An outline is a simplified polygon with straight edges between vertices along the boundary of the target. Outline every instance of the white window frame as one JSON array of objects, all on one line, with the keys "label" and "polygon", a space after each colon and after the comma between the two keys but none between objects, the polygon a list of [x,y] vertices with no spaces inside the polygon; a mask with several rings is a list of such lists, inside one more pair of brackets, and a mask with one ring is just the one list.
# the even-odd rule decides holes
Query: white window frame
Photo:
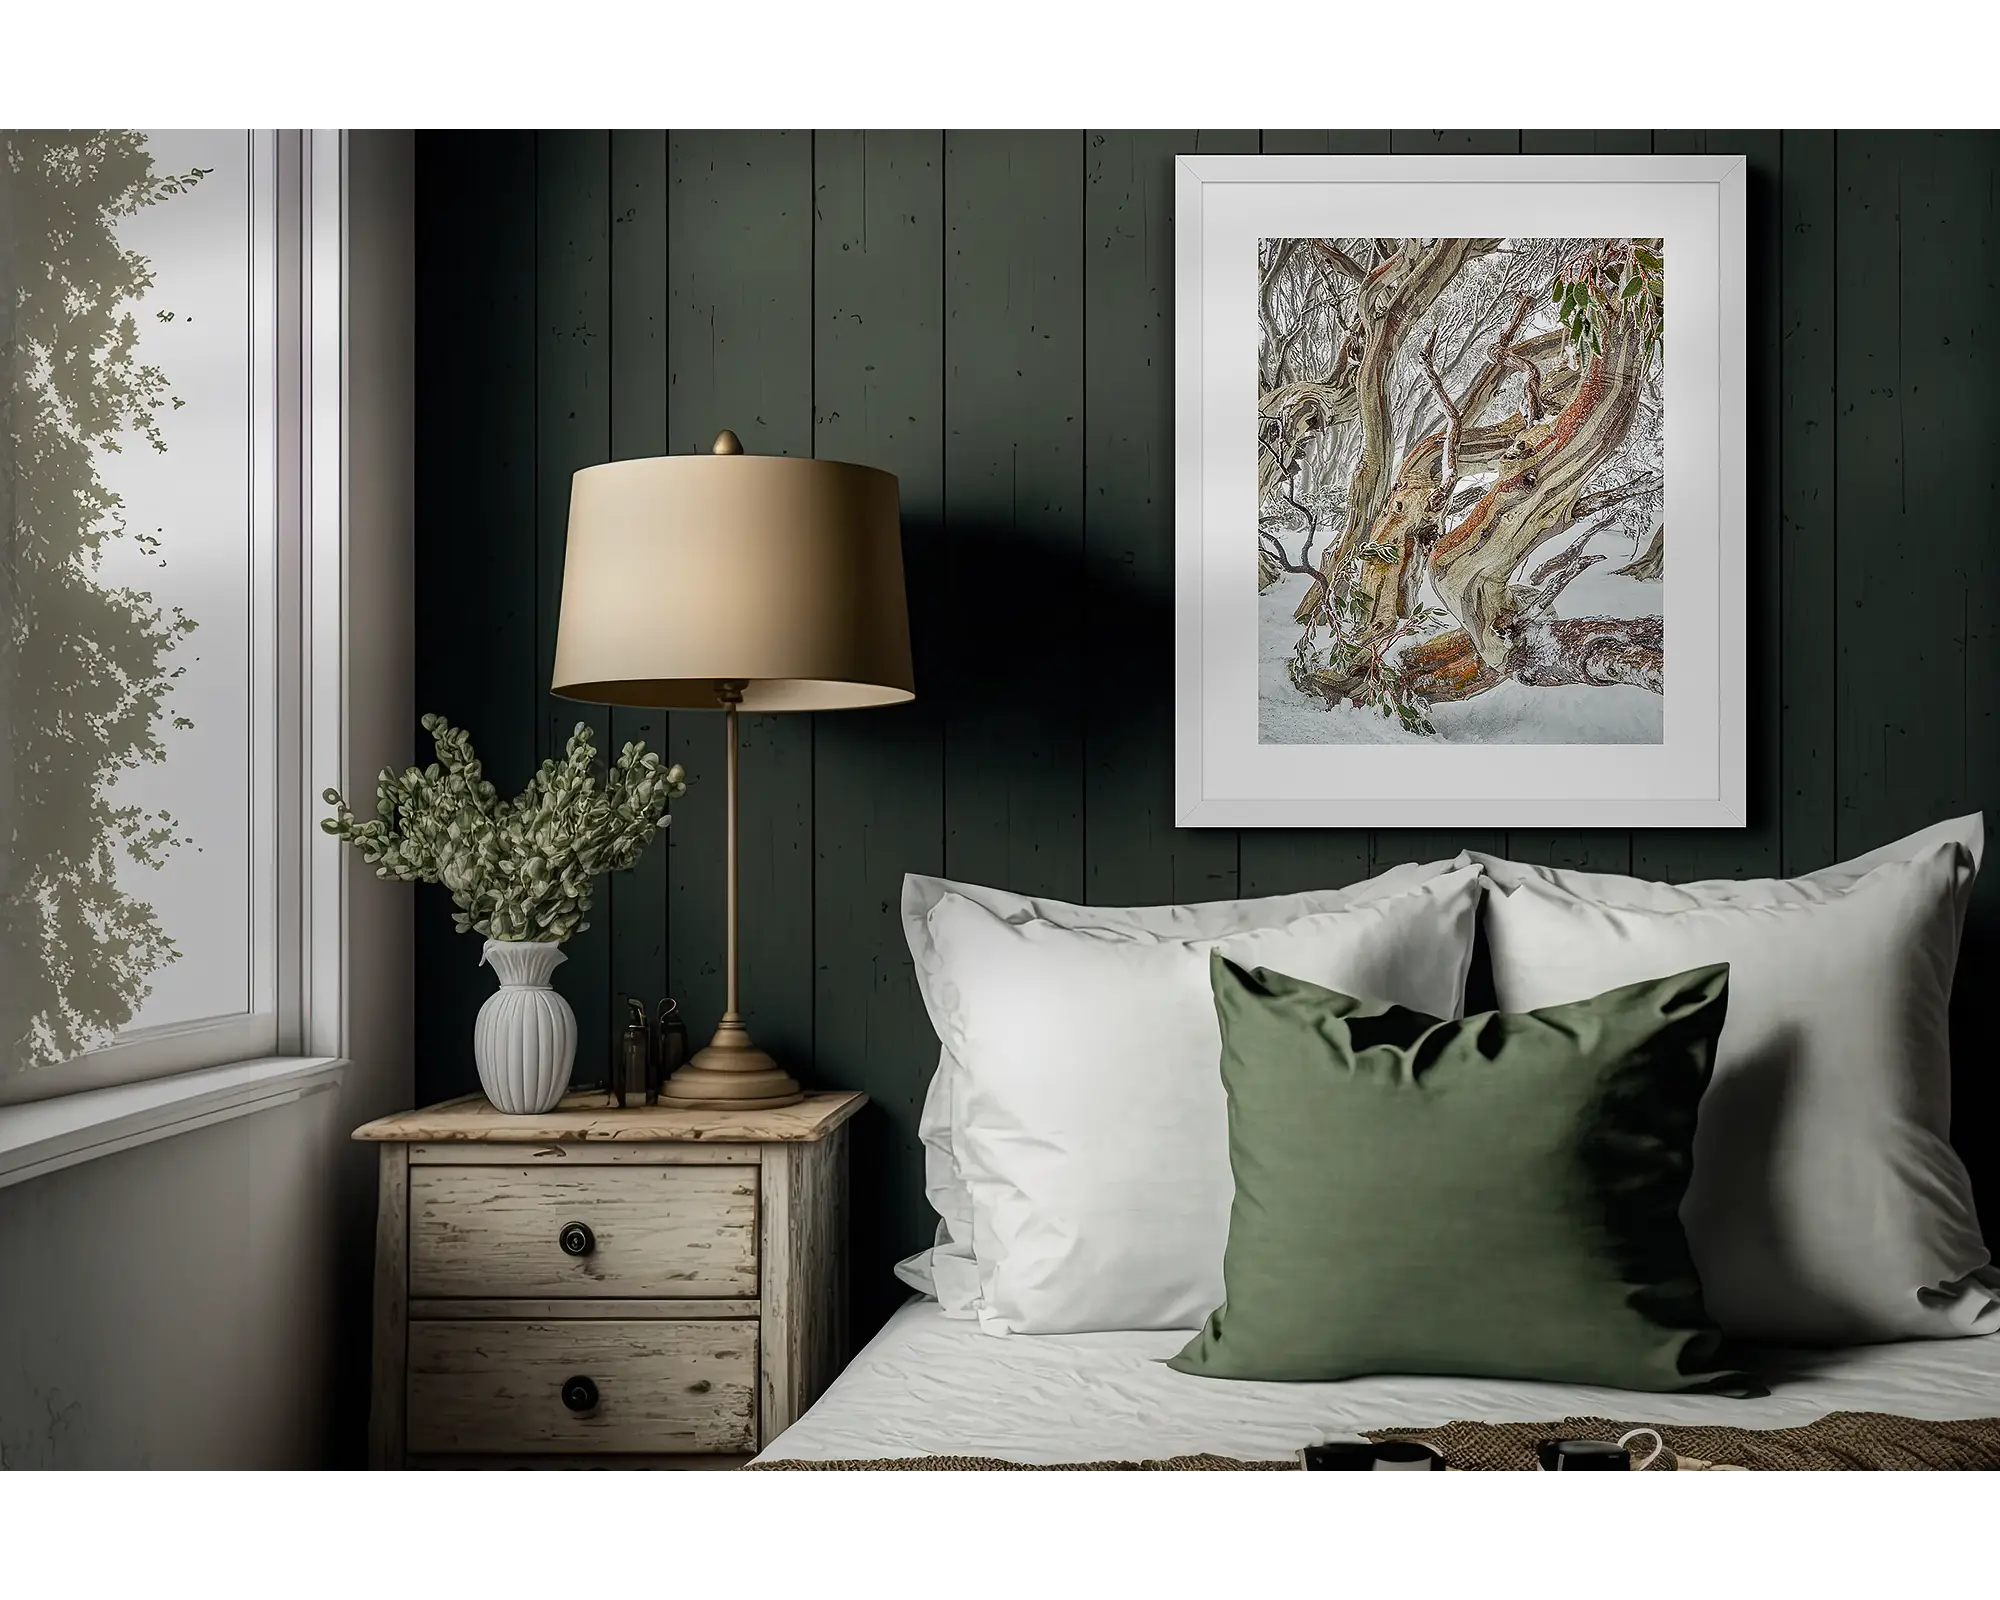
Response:
[{"label": "white window frame", "polygon": [[345,768],[346,573],[344,555],[346,144],[341,130],[254,130],[251,136],[253,317],[251,661],[251,980],[248,1012],[125,1031],[115,1043],[51,1066],[0,1074],[0,1107],[235,1064],[268,1061],[276,1068],[331,1062],[343,1053],[345,1017],[345,883],[339,843],[318,830],[322,790],[340,785]]}]

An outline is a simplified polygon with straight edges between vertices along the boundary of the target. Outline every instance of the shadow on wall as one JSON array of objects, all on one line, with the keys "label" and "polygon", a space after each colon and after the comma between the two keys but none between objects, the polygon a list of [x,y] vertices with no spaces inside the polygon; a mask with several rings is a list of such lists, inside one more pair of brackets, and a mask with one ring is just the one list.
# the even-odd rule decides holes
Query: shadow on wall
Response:
[{"label": "shadow on wall", "polygon": [[[1083,700],[1092,695],[1095,720],[1142,718],[1167,683],[1167,595],[1143,597],[1127,571],[1122,593],[1106,590],[1104,636],[1135,664],[1150,654],[1159,674],[1122,690],[1088,685],[1091,658],[1079,629],[1087,581],[1081,547],[1014,526],[905,517],[904,540],[919,698],[907,707],[820,716],[814,736],[820,795],[813,1083],[868,1092],[872,1103],[853,1124],[851,1257],[854,1327],[858,1338],[869,1334],[909,1292],[892,1274],[895,1261],[934,1242],[936,1218],[926,1199],[918,1122],[940,1047],[914,983],[900,917],[901,883],[906,872],[942,874],[1083,900]],[[842,958],[841,938],[858,931],[872,956],[865,969]],[[1149,621],[1156,632],[1151,652],[1136,647]],[[847,859],[838,874],[827,871],[835,854]]]}]

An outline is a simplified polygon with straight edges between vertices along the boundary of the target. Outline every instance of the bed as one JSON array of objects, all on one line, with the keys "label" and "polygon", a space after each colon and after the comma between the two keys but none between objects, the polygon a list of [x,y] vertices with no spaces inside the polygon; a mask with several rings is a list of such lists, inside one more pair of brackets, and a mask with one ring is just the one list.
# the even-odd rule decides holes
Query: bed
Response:
[{"label": "bed", "polygon": [[1454,1420],[1539,1421],[1590,1415],[1761,1428],[1797,1427],[1836,1411],[1883,1412],[1935,1421],[2000,1415],[2000,1334],[1808,1352],[1762,1352],[1756,1365],[1769,1397],[1737,1399],[1483,1379],[1386,1377],[1322,1384],[1230,1382],[1183,1375],[1160,1364],[1188,1341],[1186,1332],[1162,1331],[995,1337],[919,1298],[903,1305],[812,1408],[757,1459],[861,1460],[936,1455],[975,1455],[1032,1464],[1151,1459],[1207,1453],[1253,1461],[1286,1457],[1302,1445],[1376,1428],[1432,1425]]}]

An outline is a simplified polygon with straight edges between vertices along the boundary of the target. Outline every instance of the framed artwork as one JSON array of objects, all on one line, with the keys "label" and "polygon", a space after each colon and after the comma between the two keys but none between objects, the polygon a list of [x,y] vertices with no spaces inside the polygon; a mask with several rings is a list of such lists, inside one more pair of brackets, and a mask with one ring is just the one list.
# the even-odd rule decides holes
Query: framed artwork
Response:
[{"label": "framed artwork", "polygon": [[1745,825],[1745,165],[1741,157],[1184,157],[1176,181],[1176,821],[1185,825],[1741,827]]}]

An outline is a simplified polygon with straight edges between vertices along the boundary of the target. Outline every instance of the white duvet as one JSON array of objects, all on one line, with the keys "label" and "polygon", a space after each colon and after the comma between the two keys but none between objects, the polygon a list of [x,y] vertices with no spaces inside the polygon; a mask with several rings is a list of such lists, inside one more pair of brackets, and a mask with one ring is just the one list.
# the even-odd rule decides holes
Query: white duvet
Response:
[{"label": "white duvet", "polygon": [[765,1450],[762,1459],[863,1459],[945,1454],[986,1456],[1027,1463],[1146,1459],[1205,1452],[1245,1459],[1280,1459],[1303,1445],[1387,1426],[1417,1426],[1454,1420],[1537,1421],[1573,1416],[1760,1427],[1798,1426],[1836,1410],[1869,1410],[1939,1420],[2000,1416],[2000,1335],[1915,1341],[1834,1351],[1760,1353],[1757,1370],[1772,1392],[1762,1399],[1640,1394],[1609,1389],[1469,1378],[1381,1377],[1322,1384],[1231,1383],[1177,1373],[1160,1364],[1188,1341],[1188,1332],[1162,1331],[995,1337],[967,1321],[948,1318],[927,1298],[902,1307],[809,1412]]}]

